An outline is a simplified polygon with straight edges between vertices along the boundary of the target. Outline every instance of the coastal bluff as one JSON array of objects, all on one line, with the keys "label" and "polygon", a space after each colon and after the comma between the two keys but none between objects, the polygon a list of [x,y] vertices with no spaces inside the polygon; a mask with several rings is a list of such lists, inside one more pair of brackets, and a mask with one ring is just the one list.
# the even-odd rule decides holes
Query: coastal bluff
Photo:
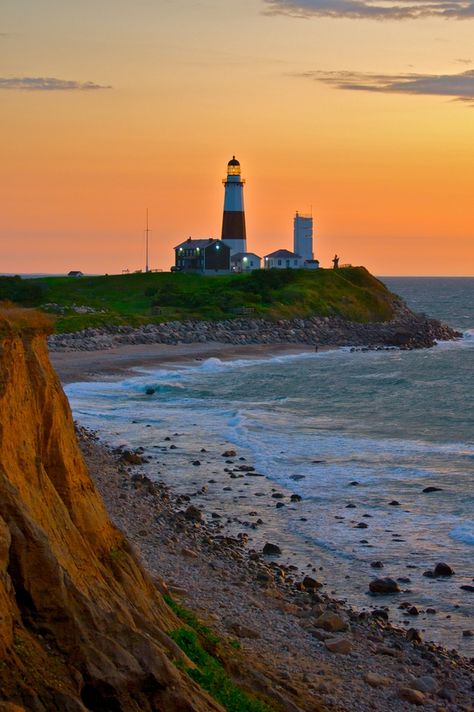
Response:
[{"label": "coastal bluff", "polygon": [[69,405],[47,355],[46,334],[50,327],[45,318],[34,312],[9,309],[0,311],[0,708],[2,712],[86,711],[217,711],[223,709],[171,661],[180,659],[186,668],[193,665],[167,634],[181,625],[141,566],[123,534],[110,523],[105,507],[90,478],[77,442]]}]

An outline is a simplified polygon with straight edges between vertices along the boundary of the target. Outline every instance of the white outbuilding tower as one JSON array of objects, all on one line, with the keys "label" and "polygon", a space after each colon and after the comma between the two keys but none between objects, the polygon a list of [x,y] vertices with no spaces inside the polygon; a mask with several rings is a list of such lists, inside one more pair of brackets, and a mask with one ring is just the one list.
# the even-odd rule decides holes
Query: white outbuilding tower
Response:
[{"label": "white outbuilding tower", "polygon": [[302,257],[305,261],[309,261],[313,260],[313,219],[312,215],[305,215],[301,214],[297,211],[294,218],[294,252]]},{"label": "white outbuilding tower", "polygon": [[234,156],[229,162],[227,168],[227,177],[223,181],[225,188],[224,209],[223,216],[222,233],[221,237],[223,242],[231,248],[231,255],[238,253],[246,253],[246,235],[245,218],[243,196],[243,189],[245,182],[241,177],[240,163]]}]

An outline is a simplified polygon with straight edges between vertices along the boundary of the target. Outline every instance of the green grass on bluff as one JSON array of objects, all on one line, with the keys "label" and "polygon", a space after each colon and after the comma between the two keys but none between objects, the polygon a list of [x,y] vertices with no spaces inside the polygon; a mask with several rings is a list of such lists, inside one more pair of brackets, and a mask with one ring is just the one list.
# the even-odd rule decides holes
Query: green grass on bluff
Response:
[{"label": "green grass on bluff", "polygon": [[[335,270],[330,269],[306,270],[261,270],[246,274],[236,274],[217,277],[178,273],[146,273],[75,278],[57,277],[23,280],[16,277],[0,277],[0,301],[7,300],[30,307],[36,307],[58,314],[54,329],[59,332],[77,331],[86,327],[107,324],[126,324],[136,326],[142,324],[184,319],[215,320],[234,318],[242,315],[272,319],[282,319],[315,316],[338,316],[358,322],[383,321],[391,318],[396,297],[363,267],[348,267]],[[76,313],[77,306],[93,308],[94,313]]]}]

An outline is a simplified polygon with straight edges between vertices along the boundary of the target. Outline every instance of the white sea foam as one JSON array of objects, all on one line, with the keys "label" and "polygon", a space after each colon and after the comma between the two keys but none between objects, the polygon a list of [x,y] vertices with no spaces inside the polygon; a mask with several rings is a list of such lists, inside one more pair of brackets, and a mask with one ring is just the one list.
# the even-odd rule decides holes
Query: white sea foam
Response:
[{"label": "white sea foam", "polygon": [[474,520],[468,520],[459,525],[455,527],[449,532],[449,536],[453,539],[462,543],[474,546]]}]

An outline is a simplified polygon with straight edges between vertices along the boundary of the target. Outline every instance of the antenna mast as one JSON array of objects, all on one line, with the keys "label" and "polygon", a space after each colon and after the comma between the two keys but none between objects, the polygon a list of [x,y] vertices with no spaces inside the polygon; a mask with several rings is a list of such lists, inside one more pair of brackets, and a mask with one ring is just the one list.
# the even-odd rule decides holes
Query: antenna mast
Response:
[{"label": "antenna mast", "polygon": [[149,271],[149,233],[152,231],[149,229],[148,216],[148,207],[146,210],[146,227],[145,231],[146,239],[146,257],[145,272],[148,273]]}]

